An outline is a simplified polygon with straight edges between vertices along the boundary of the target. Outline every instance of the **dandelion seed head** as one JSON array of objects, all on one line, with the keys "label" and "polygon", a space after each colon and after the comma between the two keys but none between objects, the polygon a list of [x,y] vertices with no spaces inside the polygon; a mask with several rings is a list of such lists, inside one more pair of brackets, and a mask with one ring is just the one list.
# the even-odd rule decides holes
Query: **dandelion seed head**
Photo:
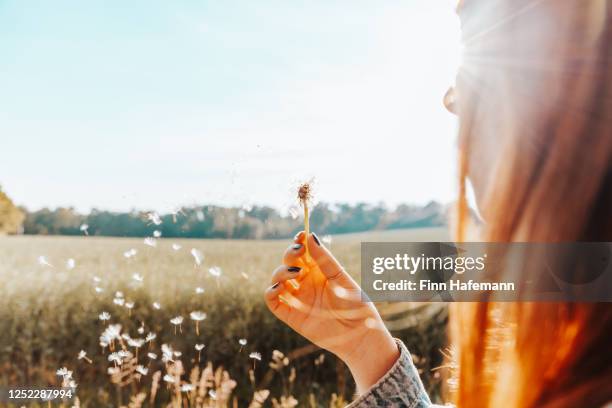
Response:
[{"label": "dandelion seed head", "polygon": [[297,196],[298,199],[301,205],[304,205],[310,201],[312,197],[312,189],[311,182],[304,182],[298,187]]},{"label": "dandelion seed head", "polygon": [[205,345],[203,344],[195,344],[195,346],[194,346],[196,351],[200,351],[204,349],[205,347]]},{"label": "dandelion seed head", "polygon": [[248,345],[247,344],[247,339],[243,338],[242,338],[238,340],[238,343],[242,346]]},{"label": "dandelion seed head", "polygon": [[174,351],[174,353],[173,353],[175,357],[180,357],[182,356],[182,352],[178,351]]},{"label": "dandelion seed head", "polygon": [[143,334],[145,330],[144,326],[140,326],[137,330],[137,331],[139,334]]},{"label": "dandelion seed head", "polygon": [[100,319],[98,320],[105,321],[110,320],[111,316],[108,312],[104,311],[100,313],[98,317]]},{"label": "dandelion seed head", "polygon": [[146,335],[145,340],[146,342],[150,342],[156,338],[158,336],[155,333],[151,332],[150,332]]},{"label": "dandelion seed head", "polygon": [[65,380],[72,378],[72,371],[68,370],[66,367],[62,367],[56,371],[56,375],[59,376],[63,377],[64,381]]},{"label": "dandelion seed head", "polygon": [[86,351],[82,350],[80,350],[77,357],[79,360],[84,359],[87,355]]},{"label": "dandelion seed head", "polygon": [[195,389],[194,385],[190,384],[183,384],[181,387],[181,391],[184,392],[190,392],[194,390]]},{"label": "dandelion seed head", "polygon": [[256,360],[261,361],[261,354],[257,352],[252,352],[249,354],[249,358]]},{"label": "dandelion seed head", "polygon": [[135,338],[137,339],[130,339],[128,340],[128,344],[130,347],[139,348],[143,346],[145,342],[145,340],[140,338]]},{"label": "dandelion seed head", "polygon": [[207,314],[201,311],[194,311],[190,313],[190,319],[196,321],[201,321],[207,318]]}]

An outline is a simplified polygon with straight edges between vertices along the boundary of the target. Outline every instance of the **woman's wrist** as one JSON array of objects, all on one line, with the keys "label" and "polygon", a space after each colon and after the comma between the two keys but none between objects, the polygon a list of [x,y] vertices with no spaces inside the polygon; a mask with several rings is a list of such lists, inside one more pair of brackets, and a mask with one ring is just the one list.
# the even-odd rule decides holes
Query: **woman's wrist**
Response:
[{"label": "woman's wrist", "polygon": [[356,384],[358,394],[362,394],[369,390],[381,378],[387,373],[399,358],[400,352],[396,342],[387,330],[374,329],[364,337],[360,343],[355,346],[347,358],[343,359],[349,368]]}]

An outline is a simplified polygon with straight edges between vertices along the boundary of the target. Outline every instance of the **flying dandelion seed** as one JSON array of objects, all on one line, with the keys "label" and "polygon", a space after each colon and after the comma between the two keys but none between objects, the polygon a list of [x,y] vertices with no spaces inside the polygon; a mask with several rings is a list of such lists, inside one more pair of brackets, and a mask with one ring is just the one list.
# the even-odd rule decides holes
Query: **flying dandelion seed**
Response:
[{"label": "flying dandelion seed", "polygon": [[252,352],[249,354],[249,358],[259,361],[261,361],[261,354],[257,352]]},{"label": "flying dandelion seed", "polygon": [[78,360],[84,360],[90,364],[92,364],[92,360],[91,359],[87,357],[87,355],[86,351],[82,350],[81,349],[77,356]]},{"label": "flying dandelion seed", "polygon": [[69,258],[66,262],[66,268],[69,270],[71,270],[75,268],[76,264],[75,260],[73,258]]},{"label": "flying dandelion seed", "polygon": [[101,293],[105,290],[103,288],[99,287],[95,287],[94,289],[96,293]]},{"label": "flying dandelion seed", "polygon": [[123,292],[121,291],[116,291],[115,293],[115,297],[119,298],[123,298],[124,296]]},{"label": "flying dandelion seed", "polygon": [[98,317],[100,321],[106,321],[110,320],[111,316],[108,312],[104,311],[100,313]]},{"label": "flying dandelion seed", "polygon": [[205,217],[205,215],[203,211],[202,210],[198,210],[196,213],[196,217],[198,221],[204,221]]},{"label": "flying dandelion seed", "polygon": [[174,351],[174,353],[173,353],[175,357],[180,357],[182,356],[182,352],[178,351]]},{"label": "flying dandelion seed", "polygon": [[99,283],[101,282],[101,278],[100,278],[97,276],[93,276],[92,280],[93,280],[94,283]]},{"label": "flying dandelion seed", "polygon": [[128,250],[123,253],[123,256],[128,259],[133,257],[136,256],[137,252],[137,250],[133,248]]},{"label": "flying dandelion seed", "polygon": [[134,307],[134,302],[128,301],[130,302],[125,302],[124,307],[128,309],[129,310],[128,315],[132,314],[131,313],[131,311]]},{"label": "flying dandelion seed", "polygon": [[193,248],[192,248],[190,252],[193,257],[195,262],[197,266],[201,265],[204,259],[204,255],[203,254],[200,250]]},{"label": "flying dandelion seed", "polygon": [[156,339],[157,335],[155,333],[151,332],[150,332],[146,335],[145,340],[145,341],[149,343]]},{"label": "flying dandelion seed", "polygon": [[180,389],[181,389],[182,392],[190,392],[194,390],[195,389],[194,385],[190,384],[183,384]]},{"label": "flying dandelion seed", "polygon": [[328,234],[326,236],[325,234],[322,238],[323,243],[329,246],[331,246],[332,240],[332,236]]},{"label": "flying dandelion seed", "polygon": [[288,210],[289,214],[291,217],[294,220],[298,218],[300,213],[299,209],[295,206],[290,206]]},{"label": "flying dandelion seed", "polygon": [[222,269],[218,266],[213,266],[208,269],[208,273],[216,278],[220,277],[222,274]]},{"label": "flying dandelion seed", "polygon": [[153,248],[157,246],[157,242],[155,238],[151,237],[146,237],[143,242],[144,242],[144,244],[148,246],[153,247]]},{"label": "flying dandelion seed", "polygon": [[114,363],[115,367],[116,367],[122,364],[122,357],[117,352],[113,352],[108,355],[108,361]]},{"label": "flying dandelion seed", "polygon": [[161,309],[161,304],[158,302],[153,302],[152,306],[153,306],[154,309],[159,310]]},{"label": "flying dandelion seed", "polygon": [[138,333],[140,334],[144,334],[145,331],[144,322],[143,325],[140,326],[137,330]]},{"label": "flying dandelion seed", "polygon": [[48,260],[45,255],[42,255],[38,257],[38,263],[42,266],[49,267],[53,268],[54,267]]},{"label": "flying dandelion seed", "polygon": [[238,340],[238,342],[240,346],[239,352],[241,352],[244,347],[245,346],[246,346],[248,342],[246,338],[242,338]]},{"label": "flying dandelion seed", "polygon": [[182,325],[184,318],[181,316],[177,316],[171,319],[170,318],[170,323],[174,325],[175,327],[175,336],[177,333],[177,325],[179,329],[182,334]]},{"label": "flying dandelion seed", "polygon": [[162,344],[161,348],[162,354],[162,361],[165,363],[174,361],[173,360],[173,356],[174,352],[171,346],[170,346],[166,344]]},{"label": "flying dandelion seed", "polygon": [[162,232],[159,230],[154,230],[153,235],[153,237],[158,238],[160,238],[162,236]]},{"label": "flying dandelion seed", "polygon": [[135,371],[143,376],[146,376],[148,373],[148,368],[145,367],[141,365],[137,365],[135,369]]},{"label": "flying dandelion seed", "polygon": [[200,287],[196,287],[195,289],[195,293],[198,294],[203,294],[205,292],[204,288]]},{"label": "flying dandelion seed", "polygon": [[249,275],[247,273],[243,272],[241,272],[241,276],[246,280],[250,279],[249,278]]},{"label": "flying dandelion seed", "polygon": [[194,321],[195,321],[196,327],[196,335],[200,336],[199,335],[199,322],[205,320],[207,316],[205,312],[199,311],[194,311],[190,313],[190,319]]},{"label": "flying dandelion seed", "polygon": [[172,246],[171,246],[174,251],[177,251],[181,249],[183,247],[180,244],[174,243],[173,242]]},{"label": "flying dandelion seed", "polygon": [[161,225],[162,223],[162,221],[160,215],[156,212],[150,212],[146,214],[148,221],[149,221],[155,225]]},{"label": "flying dandelion seed", "polygon": [[89,235],[88,231],[89,229],[89,225],[85,223],[83,224],[81,224],[79,228],[81,232],[82,232],[86,235]]},{"label": "flying dandelion seed", "polygon": [[125,302],[125,299],[123,298],[117,297],[113,299],[113,303],[119,306],[123,306]]},{"label": "flying dandelion seed", "polygon": [[152,360],[156,360],[157,358],[157,354],[150,352],[148,354],[147,352],[147,357]]},{"label": "flying dandelion seed", "polygon": [[56,375],[63,378],[65,380],[72,378],[72,371],[68,370],[66,367],[62,367],[56,371]]},{"label": "flying dandelion seed", "polygon": [[195,344],[194,348],[198,353],[198,362],[200,362],[201,358],[201,352],[205,347],[205,345],[203,344]]}]

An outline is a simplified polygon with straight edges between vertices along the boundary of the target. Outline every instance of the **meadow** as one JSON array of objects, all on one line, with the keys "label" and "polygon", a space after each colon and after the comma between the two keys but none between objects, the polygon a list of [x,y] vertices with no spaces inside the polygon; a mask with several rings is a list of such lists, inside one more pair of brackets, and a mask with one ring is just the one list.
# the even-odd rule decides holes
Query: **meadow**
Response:
[{"label": "meadow", "polygon": [[[312,345],[274,318],[265,306],[262,295],[269,282],[270,273],[280,263],[283,252],[290,242],[286,240],[254,241],[231,240],[129,239],[120,238],[18,236],[0,238],[0,386],[46,386],[76,381],[76,398],[64,406],[99,407],[224,407],[293,406],[324,407],[342,406],[353,397],[354,387],[347,368],[332,355]],[[426,386],[432,395],[438,396],[445,372],[434,369],[442,364],[447,314],[443,304],[377,304],[392,334],[405,341],[412,353]],[[449,239],[443,228],[432,228],[368,233],[329,237],[325,241],[349,272],[359,278],[360,241],[441,241]],[[56,373],[62,366],[72,372],[71,376]]]}]

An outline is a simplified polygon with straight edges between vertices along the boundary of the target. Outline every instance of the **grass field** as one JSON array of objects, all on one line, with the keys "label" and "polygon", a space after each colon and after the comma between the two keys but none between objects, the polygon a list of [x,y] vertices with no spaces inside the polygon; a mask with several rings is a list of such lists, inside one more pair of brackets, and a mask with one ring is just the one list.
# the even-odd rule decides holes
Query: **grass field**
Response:
[{"label": "grass field", "polygon": [[[55,374],[57,369],[64,366],[74,373],[80,406],[87,407],[144,406],[166,406],[172,401],[189,401],[190,406],[249,406],[256,391],[260,400],[270,392],[262,406],[341,406],[354,392],[347,369],[332,356],[317,349],[275,319],[266,309],[262,297],[272,271],[279,263],[289,241],[156,240],[154,248],[137,239],[82,237],[0,237],[0,385],[59,385],[62,379]],[[434,395],[439,391],[440,374],[430,370],[442,361],[439,351],[444,345],[446,310],[438,305],[391,304],[378,306],[395,334],[405,340],[414,354],[426,385]],[[442,241],[449,239],[444,229],[424,229],[337,236],[328,244],[339,260],[357,277],[359,272],[359,242],[366,240]],[[100,336],[107,326],[115,323],[122,324],[121,332],[129,336],[115,342],[116,352],[123,342],[130,355],[124,355],[115,373],[115,364],[108,361],[109,349],[101,350]],[[160,362],[162,343],[174,348],[173,364]],[[196,326],[189,314],[194,311],[206,312],[206,318]],[[137,345],[150,332],[157,336],[154,340]],[[110,314],[110,321],[101,321],[98,317],[104,310]],[[185,318],[180,326],[170,322],[176,315]],[[224,368],[215,375],[204,367]],[[250,353],[261,353],[261,361],[249,357]],[[145,355],[150,352],[158,354],[154,361]],[[203,350],[197,352],[195,344],[205,344]],[[87,353],[84,358],[77,358],[81,350]],[[172,384],[162,379],[169,374]],[[192,391],[189,384],[198,384]]]}]

